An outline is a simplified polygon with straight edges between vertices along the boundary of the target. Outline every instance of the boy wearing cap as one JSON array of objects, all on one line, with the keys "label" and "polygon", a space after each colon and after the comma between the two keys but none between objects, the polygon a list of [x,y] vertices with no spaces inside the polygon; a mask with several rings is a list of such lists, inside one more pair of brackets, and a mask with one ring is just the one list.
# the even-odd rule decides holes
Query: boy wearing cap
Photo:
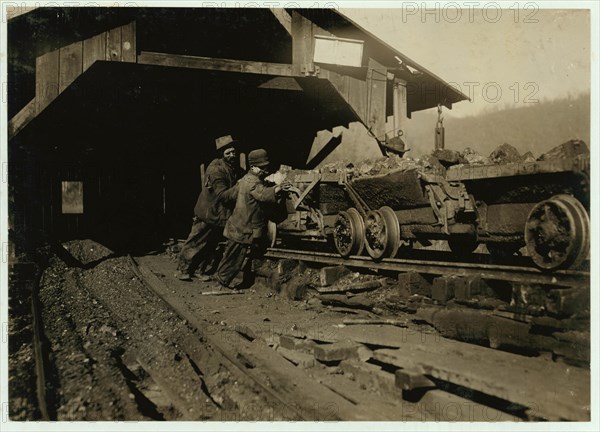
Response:
[{"label": "boy wearing cap", "polygon": [[[249,172],[238,182],[239,190],[234,211],[225,226],[224,235],[227,241],[223,256],[216,273],[215,279],[223,287],[229,288],[231,282],[242,268],[246,257],[260,250],[267,226],[267,218],[264,207],[265,203],[277,203],[282,197],[283,193],[287,192],[289,184],[285,183],[280,185],[268,186],[264,179],[269,175],[269,161],[267,152],[263,149],[250,151],[248,156]],[[247,282],[248,275],[245,270],[244,282]]]},{"label": "boy wearing cap", "polygon": [[[238,142],[228,135],[216,139],[216,150],[222,155],[210,163],[205,172],[201,191],[194,209],[194,215],[192,229],[180,252],[178,260],[178,272],[177,277],[181,280],[190,281],[195,270],[213,254],[218,244],[223,238],[223,229],[227,220],[231,215],[237,196],[237,189],[236,184],[242,172],[238,164],[236,148]],[[208,280],[209,276],[204,276],[202,280]]]}]

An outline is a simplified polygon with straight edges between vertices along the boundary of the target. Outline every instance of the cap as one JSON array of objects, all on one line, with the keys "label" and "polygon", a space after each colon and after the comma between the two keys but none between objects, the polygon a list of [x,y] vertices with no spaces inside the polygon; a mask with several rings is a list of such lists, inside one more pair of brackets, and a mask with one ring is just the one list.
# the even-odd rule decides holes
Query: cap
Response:
[{"label": "cap", "polygon": [[250,166],[264,167],[270,164],[267,152],[265,149],[257,149],[252,151],[248,155],[248,162]]},{"label": "cap", "polygon": [[222,151],[229,147],[233,146],[239,143],[239,141],[234,139],[233,139],[231,135],[226,135],[221,137],[220,137],[215,140],[216,148],[217,151]]}]

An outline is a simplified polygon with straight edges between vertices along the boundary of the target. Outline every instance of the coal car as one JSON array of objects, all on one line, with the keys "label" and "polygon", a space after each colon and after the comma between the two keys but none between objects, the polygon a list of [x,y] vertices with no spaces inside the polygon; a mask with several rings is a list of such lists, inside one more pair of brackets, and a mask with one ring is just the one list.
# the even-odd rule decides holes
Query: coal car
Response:
[{"label": "coal car", "polygon": [[571,157],[500,164],[456,165],[442,172],[427,169],[411,160],[402,160],[391,168],[384,162],[363,173],[354,167],[325,167],[315,170],[291,170],[286,177],[296,186],[287,203],[287,218],[271,228],[271,240],[305,249],[316,243],[333,248],[343,257],[368,254],[373,260],[397,257],[401,252],[410,256],[412,248],[430,244],[434,241],[445,241],[454,256],[467,257],[483,243],[492,257],[505,258],[517,254],[528,255],[536,266],[546,271],[580,267],[588,257],[590,245],[589,186],[590,154],[581,154]]}]

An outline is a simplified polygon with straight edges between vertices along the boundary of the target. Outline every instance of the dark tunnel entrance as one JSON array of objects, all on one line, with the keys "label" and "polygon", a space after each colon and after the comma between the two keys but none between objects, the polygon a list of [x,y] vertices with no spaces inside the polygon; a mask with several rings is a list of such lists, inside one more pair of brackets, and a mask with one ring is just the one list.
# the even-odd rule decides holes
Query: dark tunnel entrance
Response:
[{"label": "dark tunnel entrance", "polygon": [[[116,251],[151,250],[168,238],[185,238],[188,232],[194,204],[200,189],[200,165],[212,161],[215,137],[230,134],[243,141],[242,153],[261,147],[268,149],[274,162],[304,168],[317,132],[358,121],[357,116],[327,80],[312,77],[304,78],[198,70],[124,63],[96,62],[9,143],[10,174],[9,182],[12,223],[19,235],[29,238],[47,237],[61,241],[77,238],[91,238]],[[74,190],[83,209],[76,207],[75,213],[63,213],[63,194]]]}]

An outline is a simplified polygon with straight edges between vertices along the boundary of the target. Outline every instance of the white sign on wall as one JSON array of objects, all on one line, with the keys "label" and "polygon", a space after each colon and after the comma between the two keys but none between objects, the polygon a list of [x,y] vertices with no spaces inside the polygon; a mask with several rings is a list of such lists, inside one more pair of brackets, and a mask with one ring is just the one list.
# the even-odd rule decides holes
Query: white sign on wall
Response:
[{"label": "white sign on wall", "polygon": [[313,59],[314,63],[324,63],[348,66],[360,67],[362,64],[362,57],[364,41],[359,40],[315,35],[315,47]]}]

